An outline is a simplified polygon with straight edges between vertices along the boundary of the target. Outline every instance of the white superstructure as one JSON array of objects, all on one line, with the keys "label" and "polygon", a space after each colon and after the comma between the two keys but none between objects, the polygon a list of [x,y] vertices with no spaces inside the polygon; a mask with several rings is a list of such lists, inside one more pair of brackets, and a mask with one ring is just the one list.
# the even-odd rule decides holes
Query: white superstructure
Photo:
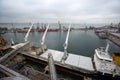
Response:
[{"label": "white superstructure", "polygon": [[102,47],[95,49],[95,52],[93,60],[95,64],[96,71],[102,72],[104,76],[105,73],[110,74],[112,74],[114,78],[115,75],[120,75],[120,67],[118,65],[114,64],[114,62],[111,56],[108,52],[108,47],[107,45],[106,49],[103,47]]}]

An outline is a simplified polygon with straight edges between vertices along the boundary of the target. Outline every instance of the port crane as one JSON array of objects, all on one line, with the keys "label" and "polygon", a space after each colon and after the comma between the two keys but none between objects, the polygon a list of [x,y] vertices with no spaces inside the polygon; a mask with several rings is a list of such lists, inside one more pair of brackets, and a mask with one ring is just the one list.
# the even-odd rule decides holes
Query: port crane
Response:
[{"label": "port crane", "polygon": [[42,52],[45,52],[46,47],[45,43],[45,39],[49,26],[49,24],[48,24],[46,29],[42,37],[41,42]]},{"label": "port crane", "polygon": [[24,40],[25,40],[26,43],[28,41],[28,37],[31,30],[34,24],[31,24],[29,29],[26,35],[25,36]]},{"label": "port crane", "polygon": [[63,64],[66,59],[68,55],[67,51],[68,43],[69,36],[70,30],[71,25],[69,25],[68,32],[67,33],[66,40],[63,46],[64,46],[64,54],[62,58],[62,62]]}]

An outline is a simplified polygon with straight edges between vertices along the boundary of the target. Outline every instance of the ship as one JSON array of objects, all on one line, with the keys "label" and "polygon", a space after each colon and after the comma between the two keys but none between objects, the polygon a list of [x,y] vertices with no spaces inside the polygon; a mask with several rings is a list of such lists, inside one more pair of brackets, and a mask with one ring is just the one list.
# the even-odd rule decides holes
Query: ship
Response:
[{"label": "ship", "polygon": [[107,37],[106,33],[102,32],[102,33],[97,34],[100,39],[107,39]]},{"label": "ship", "polygon": [[106,31],[104,30],[95,30],[95,34],[101,39],[107,39]]},{"label": "ship", "polygon": [[96,71],[100,73],[102,75],[100,76],[109,77],[111,79],[116,80],[120,79],[120,66],[119,66],[115,63],[114,59],[110,54],[108,51],[109,47],[109,44],[107,44],[106,48],[102,47],[95,49],[95,53],[93,59],[94,66]]},{"label": "ship", "polygon": [[[59,29],[48,29],[48,32],[55,32],[59,31]],[[38,32],[45,32],[46,29],[39,29]]]},{"label": "ship", "polygon": [[[29,29],[18,29],[17,32],[20,33],[27,33]],[[29,31],[32,32],[34,32],[34,30]]]},{"label": "ship", "polygon": [[[27,33],[29,29],[29,27],[23,27],[25,28],[19,29],[16,31],[19,33]],[[31,28],[30,32],[34,32],[36,30],[32,27],[32,30]],[[31,25],[33,26],[35,25]]]},{"label": "ship", "polygon": [[[45,32],[47,24],[42,24],[41,28],[40,29],[38,24],[37,28],[37,32]],[[58,29],[51,29],[53,28],[49,29],[48,28],[47,32],[56,32],[60,30]]]}]

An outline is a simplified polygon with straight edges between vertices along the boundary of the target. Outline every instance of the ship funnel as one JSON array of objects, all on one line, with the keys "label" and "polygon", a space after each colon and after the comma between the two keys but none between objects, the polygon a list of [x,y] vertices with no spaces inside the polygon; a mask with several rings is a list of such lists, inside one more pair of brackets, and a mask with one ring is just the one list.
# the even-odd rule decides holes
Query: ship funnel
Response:
[{"label": "ship funnel", "polygon": [[47,27],[42,37],[41,41],[42,51],[45,52],[46,45],[45,44],[45,39],[49,26],[48,24]]},{"label": "ship funnel", "polygon": [[31,24],[29,29],[26,35],[25,36],[24,40],[26,41],[24,42],[28,41],[28,37],[31,30],[33,26],[33,24]]},{"label": "ship funnel", "polygon": [[107,41],[107,45],[105,51],[106,52],[108,52],[109,47],[109,43]]},{"label": "ship funnel", "polygon": [[70,30],[71,25],[69,25],[67,36],[66,35],[66,40],[63,46],[64,46],[64,54],[62,58],[63,62],[62,60],[63,63],[64,59],[65,61],[68,55],[67,51],[68,43],[69,36]]}]

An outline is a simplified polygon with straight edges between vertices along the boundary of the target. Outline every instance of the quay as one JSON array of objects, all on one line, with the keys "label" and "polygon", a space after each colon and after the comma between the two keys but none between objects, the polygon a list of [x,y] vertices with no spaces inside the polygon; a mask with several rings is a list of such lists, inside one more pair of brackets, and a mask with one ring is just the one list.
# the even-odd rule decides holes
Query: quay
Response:
[{"label": "quay", "polygon": [[107,33],[107,38],[113,42],[120,47],[120,33]]}]

